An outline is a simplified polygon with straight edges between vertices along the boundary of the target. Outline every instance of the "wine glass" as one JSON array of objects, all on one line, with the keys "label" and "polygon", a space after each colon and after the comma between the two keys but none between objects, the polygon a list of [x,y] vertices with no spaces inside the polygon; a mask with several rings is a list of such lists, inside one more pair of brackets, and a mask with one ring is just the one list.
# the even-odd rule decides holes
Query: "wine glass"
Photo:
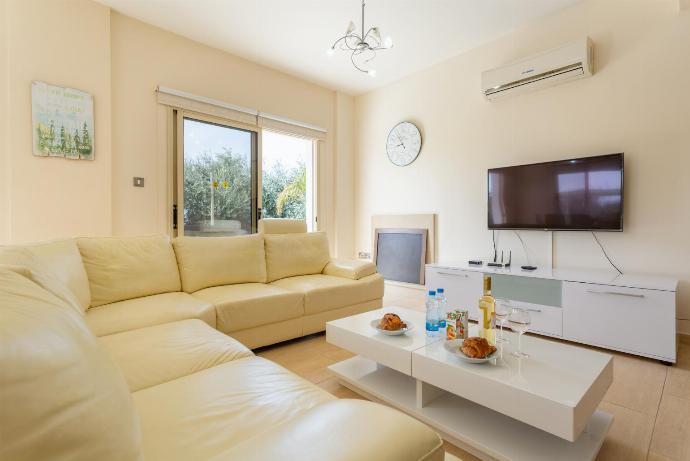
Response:
[{"label": "wine glass", "polygon": [[496,343],[506,343],[510,341],[504,336],[503,328],[509,316],[512,311],[512,305],[510,300],[504,299],[498,299],[496,303],[495,310],[495,317],[499,324],[500,328],[500,332],[499,336],[496,341]]},{"label": "wine glass", "polygon": [[523,334],[529,330],[531,319],[529,311],[521,308],[513,308],[508,318],[508,326],[514,331],[518,333],[518,350],[513,352],[512,355],[522,358],[528,358],[529,355],[521,351],[521,338]]}]

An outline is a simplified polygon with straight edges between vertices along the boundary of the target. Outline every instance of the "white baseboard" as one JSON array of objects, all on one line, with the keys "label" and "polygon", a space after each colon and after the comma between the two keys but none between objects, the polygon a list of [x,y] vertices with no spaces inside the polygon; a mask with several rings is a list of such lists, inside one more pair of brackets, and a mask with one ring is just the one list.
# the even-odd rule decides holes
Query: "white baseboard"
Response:
[{"label": "white baseboard", "polygon": [[409,283],[390,280],[385,280],[385,285],[387,285],[399,287],[412,289],[422,291],[426,290],[424,285],[422,285]]}]

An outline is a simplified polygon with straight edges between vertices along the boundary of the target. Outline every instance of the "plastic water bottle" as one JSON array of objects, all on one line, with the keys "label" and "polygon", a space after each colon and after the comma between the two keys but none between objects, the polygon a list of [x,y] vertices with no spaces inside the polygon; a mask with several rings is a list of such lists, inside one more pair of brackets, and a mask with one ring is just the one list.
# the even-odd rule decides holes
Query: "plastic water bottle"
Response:
[{"label": "plastic water bottle", "polygon": [[446,324],[446,318],[448,309],[447,305],[447,301],[445,297],[444,289],[439,287],[436,291],[437,293],[436,297],[438,308],[439,322],[439,330],[445,330]]},{"label": "plastic water bottle", "polygon": [[438,336],[439,324],[438,304],[436,298],[436,292],[433,290],[429,290],[427,299],[426,304],[426,332],[427,336]]}]

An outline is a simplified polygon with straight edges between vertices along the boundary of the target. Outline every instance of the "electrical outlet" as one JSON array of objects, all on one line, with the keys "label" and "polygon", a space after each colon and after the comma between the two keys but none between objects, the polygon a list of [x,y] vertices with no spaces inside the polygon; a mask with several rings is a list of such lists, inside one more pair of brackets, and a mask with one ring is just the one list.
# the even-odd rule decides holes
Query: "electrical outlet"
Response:
[{"label": "electrical outlet", "polygon": [[136,187],[144,187],[144,185],[145,181],[143,177],[133,177],[133,186]]},{"label": "electrical outlet", "polygon": [[371,259],[371,254],[368,252],[359,252],[358,255],[359,259]]}]

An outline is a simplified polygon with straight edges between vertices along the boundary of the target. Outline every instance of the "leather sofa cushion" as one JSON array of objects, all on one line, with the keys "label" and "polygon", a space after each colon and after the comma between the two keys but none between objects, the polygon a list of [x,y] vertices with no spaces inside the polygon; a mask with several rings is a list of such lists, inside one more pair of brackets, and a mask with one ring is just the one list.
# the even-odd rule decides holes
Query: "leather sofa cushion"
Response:
[{"label": "leather sofa cushion", "polygon": [[208,287],[242,283],[266,283],[266,266],[263,235],[250,235],[234,237],[182,237],[174,240],[173,245],[178,263],[183,290],[189,293],[197,291]]},{"label": "leather sofa cushion", "polygon": [[376,265],[369,261],[355,260],[332,259],[324,268],[322,272],[325,275],[329,275],[347,278],[357,280],[376,273],[377,271]]},{"label": "leather sofa cushion", "polygon": [[304,304],[305,314],[309,315],[382,298],[384,290],[384,284],[383,277],[379,274],[375,274],[356,280],[320,274],[291,277],[273,282],[270,285],[305,294]]},{"label": "leather sofa cushion", "polygon": [[57,280],[69,289],[74,294],[84,312],[89,307],[91,298],[89,282],[79,250],[75,239],[61,240],[33,244],[27,246],[38,258],[42,266],[49,272],[55,276]]},{"label": "leather sofa cushion", "polygon": [[304,413],[294,420],[272,428],[269,442],[262,436],[254,436],[213,458],[213,461],[231,460],[258,461],[283,459],[296,460],[358,461],[365,460],[390,461],[444,461],[445,455],[442,440],[434,431],[422,423],[394,409],[363,400],[342,399],[322,404]]},{"label": "leather sofa cushion", "polygon": [[81,238],[77,241],[89,281],[91,292],[91,308],[124,300],[163,293],[181,291],[181,286],[177,263],[170,238],[166,236],[149,236],[147,237],[98,238]]},{"label": "leather sofa cushion", "polygon": [[[289,422],[315,406],[335,399],[330,394],[272,362],[257,356],[232,361],[212,368],[134,393],[133,398],[141,420],[144,458],[148,461],[176,461],[205,460],[224,451],[247,438],[255,436],[263,437],[266,444],[272,443],[272,433],[275,426]],[[317,430],[338,432],[340,428],[322,424]]]},{"label": "leather sofa cushion", "polygon": [[236,331],[229,333],[233,337],[249,348],[254,349],[273,344],[304,336],[304,321],[303,317],[299,317],[292,319],[263,325]]},{"label": "leather sofa cushion", "polygon": [[1,431],[0,460],[36,460],[40,459],[125,461],[140,459],[141,432],[128,387],[117,366],[104,351],[86,325],[82,315],[50,293],[29,280],[11,271],[0,270],[0,396],[0,425]]},{"label": "leather sofa cushion", "polygon": [[278,234],[301,233],[307,233],[307,228],[306,221],[302,220],[284,219],[276,219],[268,218],[266,219],[262,219],[258,221],[258,232],[266,234]]},{"label": "leather sofa cushion", "polygon": [[8,270],[16,273],[36,283],[36,281],[32,279],[32,273],[27,267],[19,265],[0,263],[0,270]]},{"label": "leather sofa cushion", "polygon": [[80,253],[75,240],[68,239],[24,245],[0,247],[0,263],[26,267],[30,271],[32,280],[41,286],[72,306],[79,312],[83,313],[90,306],[90,291],[89,284]]},{"label": "leather sofa cushion", "polygon": [[216,326],[216,315],[214,307],[210,304],[183,292],[173,292],[122,301],[89,309],[86,313],[86,320],[93,333],[98,337],[149,326],[189,319],[200,319],[212,327]]},{"label": "leather sofa cushion", "polygon": [[299,275],[320,274],[330,259],[327,236],[324,232],[276,235],[264,235],[267,266],[267,282]]},{"label": "leather sofa cushion", "polygon": [[191,319],[142,328],[99,338],[101,342],[122,371],[132,392],[156,385],[237,359],[254,356],[250,350],[234,339],[212,328],[201,320]]},{"label": "leather sofa cushion", "polygon": [[277,286],[255,283],[230,285],[209,288],[193,293],[193,296],[214,305],[216,310],[216,326],[218,330],[227,333],[296,318],[304,315],[303,294],[298,292],[287,290]]}]

